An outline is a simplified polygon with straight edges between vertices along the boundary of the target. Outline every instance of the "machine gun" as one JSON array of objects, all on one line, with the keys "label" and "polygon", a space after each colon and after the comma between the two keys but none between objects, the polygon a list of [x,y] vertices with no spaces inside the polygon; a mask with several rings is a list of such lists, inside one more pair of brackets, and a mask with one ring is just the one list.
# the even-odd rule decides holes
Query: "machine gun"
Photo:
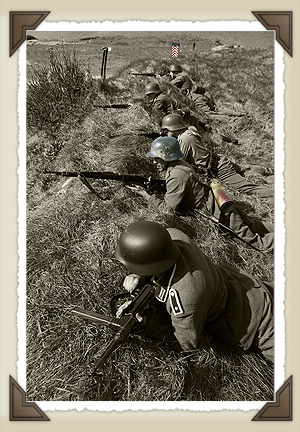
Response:
[{"label": "machine gun", "polygon": [[57,171],[49,171],[45,170],[43,174],[50,174],[65,177],[70,177],[79,178],[88,189],[98,196],[103,199],[95,189],[91,185],[87,179],[89,178],[93,179],[114,180],[122,181],[126,185],[133,185],[135,184],[140,185],[146,189],[149,192],[155,189],[159,194],[164,193],[165,189],[165,180],[161,179],[154,178],[150,176],[146,177],[134,174],[118,174],[111,172],[89,172],[85,171],[79,172]]},{"label": "machine gun", "polygon": [[94,372],[101,368],[108,358],[119,346],[123,344],[126,339],[136,326],[141,325],[141,323],[137,317],[142,317],[146,309],[155,296],[155,288],[151,285],[148,284],[143,286],[133,298],[129,305],[121,311],[121,316],[117,318],[104,315],[92,311],[88,311],[77,306],[72,312],[76,316],[87,319],[97,324],[108,327],[117,331],[114,337],[104,352],[100,357],[95,365]]}]

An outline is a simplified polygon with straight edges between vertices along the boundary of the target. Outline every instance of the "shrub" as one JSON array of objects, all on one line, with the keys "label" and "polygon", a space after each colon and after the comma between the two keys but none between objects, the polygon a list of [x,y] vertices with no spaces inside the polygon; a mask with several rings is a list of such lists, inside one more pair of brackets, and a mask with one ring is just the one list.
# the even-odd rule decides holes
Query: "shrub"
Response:
[{"label": "shrub", "polygon": [[57,49],[49,48],[48,52],[50,62],[50,66],[43,65],[33,71],[30,79],[27,84],[27,127],[29,131],[34,133],[41,130],[52,139],[52,144],[57,153],[60,147],[59,133],[64,134],[70,127],[79,123],[85,116],[92,106],[91,101],[97,89],[95,83],[89,73],[79,61],[76,57],[75,51],[68,53],[62,45],[61,50]]}]

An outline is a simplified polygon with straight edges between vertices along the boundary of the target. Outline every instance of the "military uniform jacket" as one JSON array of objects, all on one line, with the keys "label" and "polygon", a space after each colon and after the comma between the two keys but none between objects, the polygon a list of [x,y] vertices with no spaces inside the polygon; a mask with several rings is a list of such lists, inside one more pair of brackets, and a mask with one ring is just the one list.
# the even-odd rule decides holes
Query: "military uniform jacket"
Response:
[{"label": "military uniform jacket", "polygon": [[207,96],[203,94],[192,93],[190,96],[194,103],[196,107],[200,112],[209,113],[210,113],[216,109],[216,106],[212,98],[210,98]]},{"label": "military uniform jacket", "polygon": [[248,217],[237,208],[227,213],[222,213],[214,197],[212,190],[207,186],[201,182],[199,176],[187,162],[183,160],[177,160],[168,164],[165,180],[166,180],[166,192],[163,198],[155,195],[151,195],[148,200],[148,205],[163,212],[176,212],[184,215],[196,209],[206,211],[212,215],[224,225],[230,228],[241,238],[253,246],[261,250],[272,250],[274,247],[274,229],[272,225]]},{"label": "military uniform jacket", "polygon": [[177,102],[165,93],[160,93],[159,95],[155,97],[153,101],[152,108],[161,111],[167,115],[167,114],[171,114],[177,107]]},{"label": "military uniform jacket", "polygon": [[212,333],[224,342],[234,347],[240,347],[247,351],[258,333],[261,338],[269,336],[273,325],[272,307],[265,307],[272,305],[272,294],[265,285],[245,272],[233,267],[226,267],[214,265],[210,260],[191,239],[179,230],[172,228],[168,229],[172,239],[178,244],[181,254],[179,260],[176,264],[176,269],[170,280],[164,281],[164,274],[156,283],[161,283],[165,288],[169,285],[166,307],[170,315],[176,338],[184,352],[198,348],[203,326],[208,326]]},{"label": "military uniform jacket", "polygon": [[182,90],[192,89],[193,85],[193,83],[191,79],[186,73],[182,72],[183,73],[178,74],[175,78],[170,81],[170,85],[171,84],[181,89]]},{"label": "military uniform jacket", "polygon": [[163,211],[177,211],[182,212],[185,208],[192,211],[195,207],[199,207],[202,200],[205,196],[206,192],[205,186],[201,183],[198,175],[188,163],[182,160],[177,160],[173,162],[169,162],[165,177],[166,185],[166,192],[163,199],[157,196],[153,195],[150,196],[148,203],[151,207],[157,208]]},{"label": "military uniform jacket", "polygon": [[180,147],[180,149],[184,156],[184,160],[191,164],[195,165],[199,168],[207,168],[209,164],[210,158],[211,157],[210,153],[203,145],[200,134],[198,132],[195,127],[191,126],[177,137]]}]

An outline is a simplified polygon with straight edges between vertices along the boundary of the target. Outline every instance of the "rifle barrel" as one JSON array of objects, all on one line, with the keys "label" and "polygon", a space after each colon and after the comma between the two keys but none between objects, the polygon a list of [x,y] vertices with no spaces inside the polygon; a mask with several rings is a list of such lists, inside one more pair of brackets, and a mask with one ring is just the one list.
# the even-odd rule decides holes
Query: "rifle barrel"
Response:
[{"label": "rifle barrel", "polygon": [[127,109],[131,107],[131,104],[106,104],[108,105],[93,104],[94,108],[95,107],[106,109]]},{"label": "rifle barrel", "polygon": [[149,76],[155,76],[158,74],[152,73],[140,73],[130,72],[130,74],[134,75]]},{"label": "rifle barrel", "polygon": [[222,229],[226,232],[230,234],[235,238],[241,241],[249,246],[253,249],[262,253],[263,253],[263,251],[257,248],[250,243],[246,240],[238,235],[235,231],[218,221],[218,219],[212,215],[207,215],[201,211],[197,209],[195,211],[194,209],[194,214],[198,214],[211,221]]},{"label": "rifle barrel", "polygon": [[132,315],[127,317],[123,327],[118,332],[108,346],[105,351],[98,360],[94,368],[94,372],[99,368],[103,366],[103,365],[107,359],[118,347],[119,346],[124,343],[124,342],[128,336],[132,331],[133,327],[136,325],[137,321],[135,317],[135,316]]},{"label": "rifle barrel", "polygon": [[111,172],[89,172],[85,171],[79,172],[57,171],[44,171],[44,174],[50,174],[62,176],[67,177],[81,177],[98,179],[117,180],[127,182],[149,184],[156,184],[165,185],[165,180],[149,177],[148,178],[137,174],[118,174]]}]

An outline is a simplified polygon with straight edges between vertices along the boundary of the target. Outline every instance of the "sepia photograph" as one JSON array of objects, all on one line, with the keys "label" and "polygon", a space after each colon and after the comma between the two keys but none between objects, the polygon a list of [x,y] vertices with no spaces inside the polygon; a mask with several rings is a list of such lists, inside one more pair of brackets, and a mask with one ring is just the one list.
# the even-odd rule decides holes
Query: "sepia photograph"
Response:
[{"label": "sepia photograph", "polygon": [[26,42],[26,397],[28,401],[192,402],[269,401],[274,399],[274,239],[275,194],[274,99],[274,31],[27,31]]}]

